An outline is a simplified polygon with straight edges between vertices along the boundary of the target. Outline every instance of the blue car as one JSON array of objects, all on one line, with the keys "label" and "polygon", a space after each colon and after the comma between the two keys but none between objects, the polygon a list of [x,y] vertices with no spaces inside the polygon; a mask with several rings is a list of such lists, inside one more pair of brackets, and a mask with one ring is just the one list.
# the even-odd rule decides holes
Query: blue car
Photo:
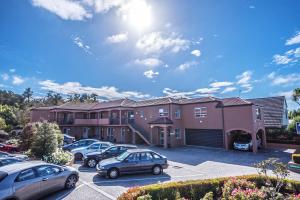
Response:
[{"label": "blue car", "polygon": [[76,148],[85,147],[86,147],[96,142],[99,142],[99,140],[93,139],[84,139],[77,141],[73,143],[65,145],[62,148],[63,150],[70,151]]}]

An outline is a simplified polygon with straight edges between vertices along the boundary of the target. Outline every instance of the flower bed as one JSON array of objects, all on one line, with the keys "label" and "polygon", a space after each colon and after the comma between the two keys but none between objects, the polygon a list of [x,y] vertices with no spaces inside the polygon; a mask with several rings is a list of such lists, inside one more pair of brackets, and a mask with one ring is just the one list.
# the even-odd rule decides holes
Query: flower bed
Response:
[{"label": "flower bed", "polygon": [[[212,179],[191,181],[173,182],[161,184],[156,184],[147,186],[131,188],[120,196],[117,200],[140,200],[147,199],[160,200],[199,199],[232,199],[258,200],[267,199],[270,195],[268,189],[269,185],[276,185],[277,181],[275,177],[268,177],[261,175],[246,175],[248,176],[243,176]],[[283,195],[280,199],[288,199],[293,200],[300,199],[298,194],[300,193],[300,182],[285,179],[279,193]]]}]

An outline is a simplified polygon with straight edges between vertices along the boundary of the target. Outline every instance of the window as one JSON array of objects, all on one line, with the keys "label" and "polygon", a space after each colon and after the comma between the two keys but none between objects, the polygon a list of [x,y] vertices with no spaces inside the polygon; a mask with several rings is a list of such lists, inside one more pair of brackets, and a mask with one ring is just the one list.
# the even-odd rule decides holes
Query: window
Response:
[{"label": "window", "polygon": [[107,144],[102,144],[100,148],[101,149],[105,149],[110,146]]},{"label": "window", "polygon": [[92,144],[89,148],[89,149],[96,150],[100,147],[100,144]]},{"label": "window", "polygon": [[168,116],[168,111],[166,109],[162,108],[160,108],[159,111],[159,116],[163,117],[164,116]]},{"label": "window", "polygon": [[36,177],[35,173],[33,169],[29,169],[22,171],[18,176],[16,180],[18,182],[30,180],[36,178]]},{"label": "window", "polygon": [[175,119],[180,119],[181,117],[181,110],[177,109],[174,114],[175,115]]},{"label": "window", "polygon": [[129,162],[132,162],[139,161],[139,154],[137,153],[133,153],[129,155],[126,160]]},{"label": "window", "polygon": [[262,120],[261,119],[261,109],[260,108],[256,108],[256,119]]},{"label": "window", "polygon": [[156,159],[161,159],[161,156],[157,155],[159,154],[153,153],[152,154],[153,158]]},{"label": "window", "polygon": [[118,147],[113,147],[109,149],[108,148],[107,153],[112,154],[114,154],[118,152]]},{"label": "window", "polygon": [[195,118],[205,118],[207,115],[207,108],[205,107],[198,107],[194,108],[194,114]]},{"label": "window", "polygon": [[140,117],[143,118],[144,116],[144,111],[140,111]]},{"label": "window", "polygon": [[41,166],[37,168],[37,172],[39,176],[47,176],[59,173],[60,171],[61,170],[57,167],[51,166],[44,165],[46,166]]},{"label": "window", "polygon": [[179,128],[177,128],[176,127],[175,132],[176,139],[180,139],[181,137],[181,133]]},{"label": "window", "polygon": [[147,161],[152,160],[152,155],[148,152],[144,152],[146,153],[140,153],[140,160],[143,161]]}]

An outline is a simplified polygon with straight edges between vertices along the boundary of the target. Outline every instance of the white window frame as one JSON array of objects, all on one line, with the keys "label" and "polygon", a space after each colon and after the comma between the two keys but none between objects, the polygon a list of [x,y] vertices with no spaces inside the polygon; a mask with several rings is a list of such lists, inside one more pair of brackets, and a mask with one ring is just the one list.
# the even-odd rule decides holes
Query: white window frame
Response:
[{"label": "white window frame", "polygon": [[[176,139],[181,139],[181,129],[179,128],[175,128],[175,131],[174,129]],[[178,132],[177,133],[177,131],[178,131]]]},{"label": "white window frame", "polygon": [[165,117],[169,115],[168,111],[166,110],[168,109],[160,108],[159,109],[159,116],[161,117]]},{"label": "white window frame", "polygon": [[255,109],[256,117],[257,120],[261,120],[262,116],[261,115],[261,109],[258,107]]},{"label": "white window frame", "polygon": [[207,107],[195,107],[194,110],[194,117],[197,118],[206,118],[207,116]]},{"label": "white window frame", "polygon": [[181,111],[182,110],[178,109],[174,112],[174,115],[175,119],[180,119],[181,117]]}]

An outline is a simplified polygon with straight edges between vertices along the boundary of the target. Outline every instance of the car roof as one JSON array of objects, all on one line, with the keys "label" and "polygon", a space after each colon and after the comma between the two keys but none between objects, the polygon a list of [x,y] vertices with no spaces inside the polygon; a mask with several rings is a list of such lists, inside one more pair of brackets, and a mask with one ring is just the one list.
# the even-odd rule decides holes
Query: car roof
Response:
[{"label": "car roof", "polygon": [[2,160],[11,159],[20,160],[20,158],[16,157],[2,157],[1,156],[0,161]]},{"label": "car roof", "polygon": [[119,146],[124,147],[130,147],[137,148],[137,146],[136,145],[126,144],[116,144],[111,147],[121,147]]},{"label": "car roof", "polygon": [[16,163],[9,165],[5,165],[7,166],[0,167],[0,171],[5,172],[9,174],[10,174],[24,170],[29,168],[38,166],[44,164],[48,164],[50,163],[46,163],[42,161],[28,161],[26,162],[22,162]]},{"label": "car roof", "polygon": [[154,151],[147,149],[130,149],[126,151],[130,153],[143,152],[154,152]]},{"label": "car roof", "polygon": [[96,139],[81,139],[75,142],[84,141],[100,141]]}]

